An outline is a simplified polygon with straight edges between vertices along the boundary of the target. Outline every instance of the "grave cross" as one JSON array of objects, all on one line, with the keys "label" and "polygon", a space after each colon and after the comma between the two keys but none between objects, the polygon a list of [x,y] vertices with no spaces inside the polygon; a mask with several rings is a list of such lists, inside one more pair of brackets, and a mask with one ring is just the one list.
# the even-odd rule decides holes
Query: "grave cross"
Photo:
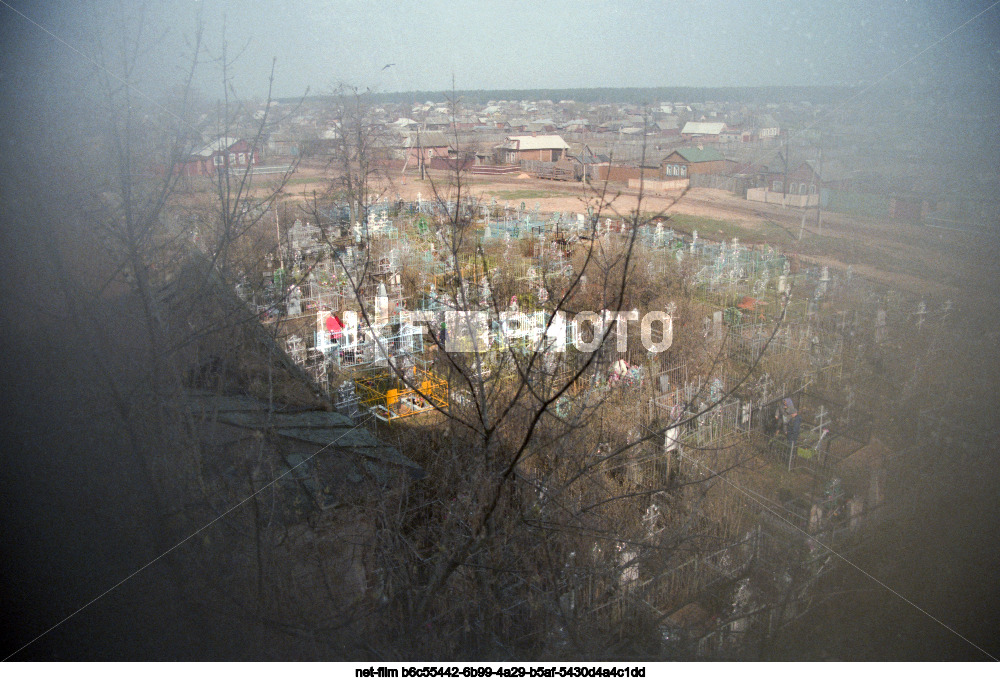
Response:
[{"label": "grave cross", "polygon": [[824,405],[820,405],[817,414],[819,428],[822,429],[828,424],[826,418],[829,414],[825,409]]},{"label": "grave cross", "polygon": [[643,522],[647,529],[647,532],[651,535],[653,534],[655,526],[660,517],[660,512],[658,506],[655,504],[651,504],[647,510],[643,517]]}]

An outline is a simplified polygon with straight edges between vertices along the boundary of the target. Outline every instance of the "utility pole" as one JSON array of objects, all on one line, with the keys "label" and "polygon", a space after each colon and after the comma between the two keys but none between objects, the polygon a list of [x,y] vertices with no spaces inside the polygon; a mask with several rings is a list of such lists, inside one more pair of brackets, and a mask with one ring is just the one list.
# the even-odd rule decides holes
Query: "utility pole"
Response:
[{"label": "utility pole", "polygon": [[821,144],[819,154],[818,171],[816,171],[817,199],[817,215],[816,222],[817,234],[822,225],[821,209],[822,191],[823,157],[823,149]]},{"label": "utility pole", "polygon": [[275,216],[276,230],[277,246],[279,258],[279,265],[282,270],[284,269],[282,251],[282,244],[281,240],[280,231],[278,211],[278,204],[279,203],[275,202]]},{"label": "utility pole", "polygon": [[424,153],[421,136],[421,133],[418,129],[418,160],[420,172],[420,179],[424,181]]},{"label": "utility pole", "polygon": [[[790,130],[786,129],[785,133],[786,135],[786,140],[784,158],[784,180],[782,193],[783,193],[782,205],[786,205],[786,198],[788,194],[788,174],[789,154]],[[801,239],[801,232],[800,237]]]}]

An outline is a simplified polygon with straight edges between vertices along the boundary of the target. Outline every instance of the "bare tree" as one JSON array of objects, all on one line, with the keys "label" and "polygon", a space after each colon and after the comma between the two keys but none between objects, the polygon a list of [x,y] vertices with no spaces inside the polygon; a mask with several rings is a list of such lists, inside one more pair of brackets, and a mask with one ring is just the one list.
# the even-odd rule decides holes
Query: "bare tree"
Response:
[{"label": "bare tree", "polygon": [[[378,521],[372,549],[383,580],[383,605],[371,613],[369,645],[373,654],[384,658],[483,656],[591,656],[596,648],[612,651],[611,657],[641,655],[656,647],[663,615],[630,595],[641,570],[681,571],[670,583],[649,587],[662,598],[691,598],[705,582],[704,575],[686,568],[682,556],[695,555],[722,541],[737,542],[739,504],[719,480],[749,460],[742,449],[720,459],[709,469],[688,466],[680,476],[658,468],[666,430],[688,422],[654,423],[644,429],[644,400],[625,390],[613,391],[601,384],[616,353],[606,354],[610,342],[616,343],[615,324],[601,324],[594,330],[596,349],[559,356],[543,343],[492,347],[482,341],[468,316],[457,315],[448,335],[460,334],[471,342],[471,353],[446,352],[447,339],[434,322],[428,332],[437,349],[436,368],[449,376],[453,399],[445,414],[447,427],[429,442],[408,433],[404,441],[423,452],[429,481],[414,488],[401,504],[376,504],[364,512]],[[666,215],[643,216],[641,188],[635,209],[626,215],[612,214],[622,233],[607,233],[602,220],[617,198],[605,182],[586,202],[591,217],[577,242],[572,272],[544,273],[535,284],[557,293],[545,306],[548,331],[559,313],[582,311],[585,299],[612,310],[668,301],[650,295],[636,246],[640,231]],[[469,194],[464,165],[458,161],[444,180],[431,176],[436,216],[436,238],[446,273],[436,294],[455,310],[479,310],[497,318],[506,311],[504,302],[523,285],[498,272],[496,250],[477,236],[484,199]],[[364,268],[352,283],[364,318],[370,318],[363,282],[368,273]],[[687,404],[693,422],[722,401],[723,393],[702,407]],[[391,362],[387,370],[414,391],[422,388]],[[625,621],[647,627],[644,635],[620,633]],[[591,290],[584,294],[584,277],[589,275]]]}]

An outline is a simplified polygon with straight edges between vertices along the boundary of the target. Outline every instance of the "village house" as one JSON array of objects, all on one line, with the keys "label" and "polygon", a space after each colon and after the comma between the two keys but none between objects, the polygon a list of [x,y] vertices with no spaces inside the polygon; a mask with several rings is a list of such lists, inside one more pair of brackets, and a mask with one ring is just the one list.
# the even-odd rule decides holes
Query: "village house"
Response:
[{"label": "village house", "polygon": [[720,136],[726,129],[726,125],[724,122],[702,121],[688,121],[681,130],[681,137],[686,141],[713,142],[717,142]]},{"label": "village house", "polygon": [[684,178],[694,174],[722,174],[727,172],[731,163],[719,152],[715,148],[698,146],[690,148],[680,148],[667,155],[662,161],[660,166],[662,179]]},{"label": "village house", "polygon": [[426,165],[431,163],[433,159],[441,157],[448,158],[451,153],[451,147],[445,134],[439,131],[429,131],[427,132],[410,132],[404,137],[401,145],[403,158],[408,166],[418,167],[422,164]]},{"label": "village house", "polygon": [[213,175],[225,169],[238,170],[257,165],[259,159],[257,150],[253,149],[246,140],[232,137],[221,137],[192,154],[187,160],[178,164],[178,174],[189,176],[206,176]]},{"label": "village house", "polygon": [[755,117],[754,124],[755,134],[758,139],[765,139],[778,137],[780,133],[780,127],[776,120],[768,114],[762,114]]},{"label": "village house", "polygon": [[496,147],[500,160],[505,163],[516,164],[522,161],[532,161],[555,162],[560,160],[569,148],[569,146],[560,135],[524,135],[522,136],[510,136],[500,145]]},{"label": "village house", "polygon": [[751,137],[751,132],[737,129],[728,129],[719,134],[719,142],[723,144],[737,144],[743,142],[750,141]]},{"label": "village house", "polygon": [[655,131],[665,137],[675,137],[680,135],[681,128],[679,118],[674,115],[669,115],[663,117],[655,122]]},{"label": "village house", "polygon": [[820,175],[811,161],[805,161],[787,173],[781,172],[770,172],[768,179],[768,190],[789,195],[811,195],[818,194],[821,183]]},{"label": "village house", "polygon": [[590,124],[588,119],[574,119],[569,121],[563,126],[563,130],[568,133],[582,133],[590,131]]},{"label": "village house", "polygon": [[747,200],[756,201],[801,207],[816,206],[820,204],[820,190],[823,185],[821,178],[813,162],[805,161],[787,171],[772,170],[760,175],[765,181],[763,187],[751,188],[747,189]]}]

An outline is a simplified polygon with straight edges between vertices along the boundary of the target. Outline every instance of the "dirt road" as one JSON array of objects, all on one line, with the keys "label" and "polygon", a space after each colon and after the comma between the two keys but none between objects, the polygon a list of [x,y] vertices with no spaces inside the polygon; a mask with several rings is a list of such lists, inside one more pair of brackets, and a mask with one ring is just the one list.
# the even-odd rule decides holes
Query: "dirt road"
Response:
[{"label": "dirt road", "polygon": [[[744,243],[766,243],[808,262],[844,269],[850,265],[855,273],[916,294],[942,297],[970,291],[983,271],[992,267],[989,255],[996,246],[993,236],[909,224],[898,221],[856,217],[824,211],[818,224],[816,209],[804,210],[752,202],[723,190],[696,188],[667,195],[645,194],[639,202],[638,192],[619,185],[539,180],[523,174],[518,176],[486,177],[469,175],[463,178],[461,193],[487,203],[519,205],[545,213],[585,213],[589,206],[614,219],[640,209],[643,215],[677,215],[674,228],[686,233],[701,228],[701,237],[712,239],[739,237]],[[449,174],[435,171],[422,180],[414,176],[397,174],[384,180],[378,194],[390,199],[454,199],[457,193]],[[310,200],[313,191],[321,192],[327,183],[320,168],[301,167],[285,190],[286,201]]]}]

